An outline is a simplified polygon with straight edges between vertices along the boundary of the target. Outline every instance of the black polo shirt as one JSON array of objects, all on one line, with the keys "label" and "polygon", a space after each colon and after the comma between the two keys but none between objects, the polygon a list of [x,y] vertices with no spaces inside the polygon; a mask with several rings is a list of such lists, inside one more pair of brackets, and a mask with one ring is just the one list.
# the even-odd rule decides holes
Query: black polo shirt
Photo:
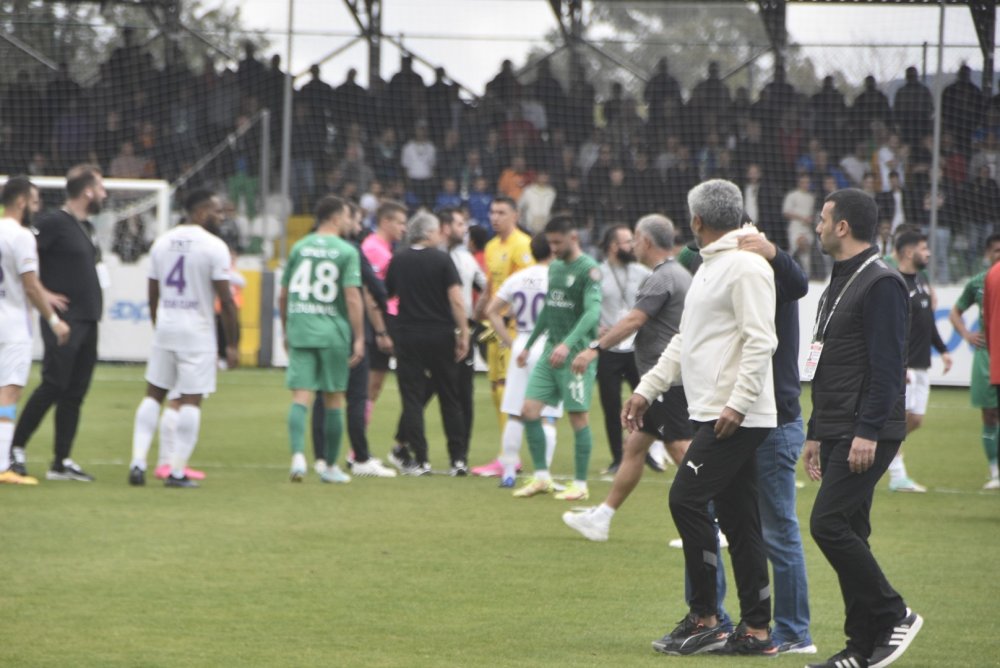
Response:
[{"label": "black polo shirt", "polygon": [[93,226],[89,221],[78,221],[74,216],[61,209],[46,212],[35,218],[34,225],[38,250],[40,280],[48,291],[64,295],[70,300],[67,311],[60,314],[66,321],[100,321],[102,314],[102,292],[96,268],[100,255]]}]

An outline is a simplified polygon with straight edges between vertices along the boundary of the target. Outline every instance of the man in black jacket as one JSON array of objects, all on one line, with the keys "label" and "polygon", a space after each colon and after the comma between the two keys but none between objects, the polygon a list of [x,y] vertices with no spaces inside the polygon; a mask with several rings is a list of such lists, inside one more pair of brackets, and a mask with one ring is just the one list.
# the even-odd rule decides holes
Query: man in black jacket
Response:
[{"label": "man in black jacket", "polygon": [[874,489],[905,438],[904,380],[909,299],[903,279],[880,260],[872,242],[877,222],[877,206],[873,198],[856,188],[832,192],[826,199],[817,228],[822,247],[835,261],[829,286],[821,299],[806,366],[806,377],[812,379],[813,408],[803,459],[809,478],[822,481],[811,516],[811,534],[839,577],[846,612],[845,631],[848,637],[846,648],[824,662],[810,668],[838,668],[846,666],[881,668],[890,664],[904,652],[923,624],[922,618],[910,610],[885,577],[869,547],[870,517]]},{"label": "man in black jacket", "polygon": [[70,169],[66,178],[67,201],[60,210],[47,212],[39,216],[35,224],[40,268],[40,277],[52,304],[71,327],[70,341],[64,345],[59,345],[51,329],[45,326],[40,327],[44,345],[42,380],[27,402],[15,429],[12,452],[15,472],[26,476],[24,448],[51,406],[56,403],[54,460],[46,476],[48,480],[72,480],[88,482],[94,479],[69,458],[79,422],[80,406],[89,387],[97,357],[98,324],[102,316],[102,291],[97,268],[101,252],[88,216],[99,213],[106,194],[101,171],[93,165],[79,165]]}]

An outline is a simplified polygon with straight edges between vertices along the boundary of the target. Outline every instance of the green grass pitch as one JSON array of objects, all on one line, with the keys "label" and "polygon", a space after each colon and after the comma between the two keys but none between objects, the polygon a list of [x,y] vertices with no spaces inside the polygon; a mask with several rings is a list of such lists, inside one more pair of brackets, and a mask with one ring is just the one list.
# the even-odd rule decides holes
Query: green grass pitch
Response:
[{"label": "green grass pitch", "polygon": [[[87,401],[73,457],[98,478],[94,484],[43,481],[37,488],[0,487],[0,564],[5,572],[0,593],[0,666],[547,666],[758,665],[763,659],[673,658],[655,654],[649,645],[683,616],[682,553],[666,546],[676,535],[665,504],[671,473],[647,476],[615,520],[610,543],[590,544],[561,524],[565,504],[549,498],[515,500],[493,480],[449,478],[355,479],[349,486],[323,486],[313,474],[300,486],[287,482],[288,451],[285,423],[288,400],[281,371],[241,370],[219,375],[219,392],[204,405],[201,438],[193,462],[209,474],[202,490],[166,490],[156,480],[141,489],[126,485],[133,414],[144,388],[140,366],[100,366]],[[932,489],[925,495],[890,494],[882,485],[875,496],[873,547],[892,582],[925,618],[924,630],[898,666],[1000,666],[996,607],[1000,596],[1000,494],[979,492],[986,473],[977,412],[969,407],[966,391],[934,389],[925,427],[905,444],[906,460],[912,476]],[[806,535],[814,639],[823,658],[842,648],[842,604],[833,572]],[[477,418],[470,463],[479,464],[496,454],[499,437],[485,379],[477,380]],[[390,379],[369,430],[374,452],[385,457],[398,414],[398,392]],[[29,471],[43,478],[51,451],[51,416],[29,446]],[[434,468],[447,466],[436,403],[427,412]],[[562,424],[554,472],[570,473],[572,452],[567,425]],[[817,486],[808,483],[799,495],[799,514],[805,527]],[[592,477],[609,461],[605,439],[595,435]],[[600,502],[610,483],[592,482],[592,503]],[[807,657],[784,656],[771,665],[803,666]],[[599,413],[593,415],[594,434],[603,434]]]}]

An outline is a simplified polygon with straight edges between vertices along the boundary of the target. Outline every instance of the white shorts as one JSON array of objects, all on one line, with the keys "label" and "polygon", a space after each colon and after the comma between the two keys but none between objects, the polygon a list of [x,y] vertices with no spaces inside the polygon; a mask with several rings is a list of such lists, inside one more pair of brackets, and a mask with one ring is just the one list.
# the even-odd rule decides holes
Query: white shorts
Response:
[{"label": "white shorts", "polygon": [[24,387],[28,380],[30,372],[32,359],[32,342],[0,342],[0,387],[11,385]]},{"label": "white shorts", "polygon": [[214,393],[216,388],[217,351],[199,352],[187,352],[169,351],[153,346],[147,364],[145,379],[148,383],[163,389],[172,390],[185,395],[204,395]]},{"label": "white shorts", "polygon": [[906,386],[905,405],[906,412],[918,415],[924,415],[928,404],[930,388],[929,375],[929,370],[923,369],[907,369],[907,376],[908,382]]},{"label": "white shorts", "polygon": [[[530,351],[527,365],[522,368],[517,365],[516,360],[523,350],[530,335],[526,333],[518,333],[513,343],[508,365],[501,410],[505,414],[516,417],[520,416],[524,401],[528,382],[531,372],[541,357],[545,344],[544,336],[537,340]],[[553,418],[560,418],[563,413],[562,404],[556,407],[545,406],[542,411],[542,417]],[[567,359],[566,364],[572,363],[572,359]]]}]

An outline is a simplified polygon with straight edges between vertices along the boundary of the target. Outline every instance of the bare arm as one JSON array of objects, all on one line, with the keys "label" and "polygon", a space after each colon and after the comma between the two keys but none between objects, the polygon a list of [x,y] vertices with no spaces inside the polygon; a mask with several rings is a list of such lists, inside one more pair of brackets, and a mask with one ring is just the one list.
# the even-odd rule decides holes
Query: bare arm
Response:
[{"label": "bare arm", "polygon": [[229,369],[237,366],[239,361],[238,348],[238,337],[239,329],[237,308],[233,299],[228,280],[214,280],[213,287],[221,306],[220,315],[226,342],[226,356]]},{"label": "bare arm", "polygon": [[509,348],[512,347],[513,342],[510,337],[508,330],[503,320],[503,313],[508,309],[509,304],[498,296],[493,297],[486,309],[486,316],[503,345]]},{"label": "bare arm", "polygon": [[156,322],[159,296],[159,284],[158,280],[152,278],[148,280],[147,290],[148,298],[148,304],[151,322],[155,326]]},{"label": "bare arm", "polygon": [[36,273],[32,271],[21,274],[21,278],[26,295],[56,335],[59,345],[66,343],[69,337],[70,327],[60,319],[46,297],[46,292],[40,282]]},{"label": "bare arm", "polygon": [[469,338],[468,322],[462,297],[462,289],[460,284],[453,284],[448,289],[448,296],[457,331],[456,338],[455,349],[456,361],[462,360],[468,352]]},{"label": "bare arm", "polygon": [[393,352],[393,342],[387,331],[385,320],[377,301],[367,287],[364,287],[362,292],[366,314],[375,332],[375,341],[378,348],[381,352],[391,355]]}]

